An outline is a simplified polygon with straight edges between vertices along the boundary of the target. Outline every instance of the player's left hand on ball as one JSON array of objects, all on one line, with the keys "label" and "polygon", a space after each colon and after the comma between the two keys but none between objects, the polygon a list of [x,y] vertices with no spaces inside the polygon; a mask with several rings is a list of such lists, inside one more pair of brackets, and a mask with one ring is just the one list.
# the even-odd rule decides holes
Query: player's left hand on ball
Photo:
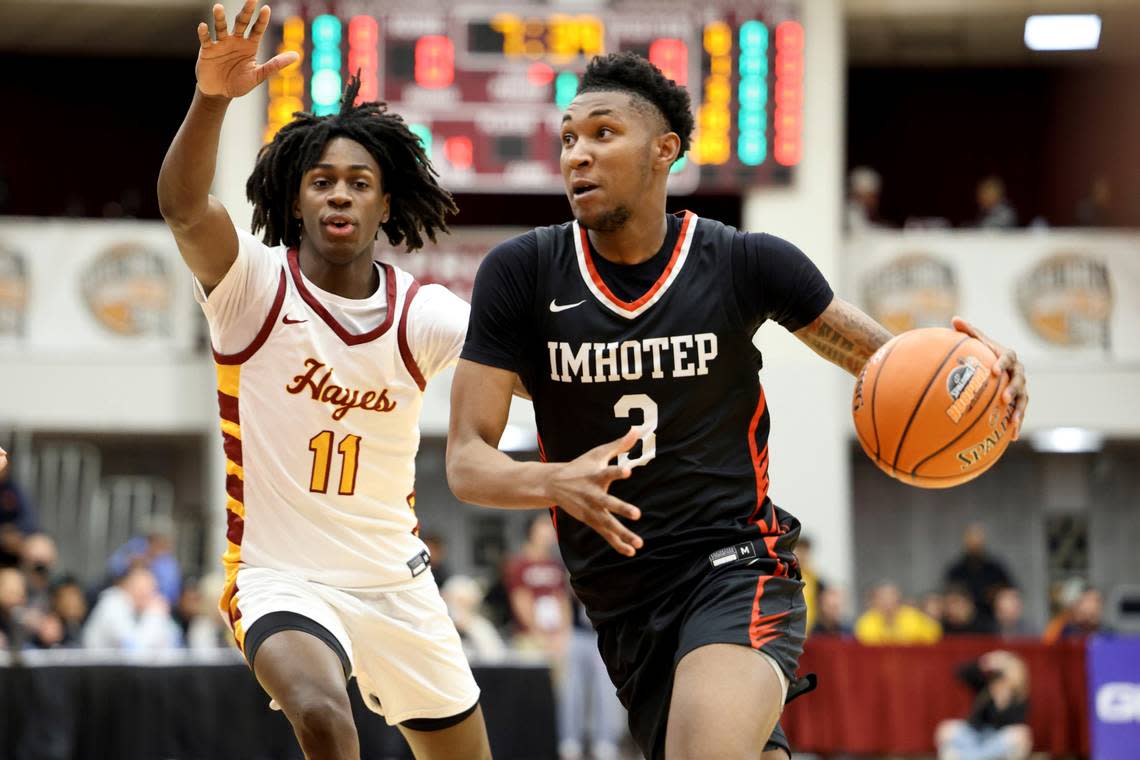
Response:
[{"label": "player's left hand on ball", "polygon": [[1025,411],[1029,400],[1025,370],[1015,351],[997,343],[961,317],[955,316],[951,322],[955,329],[979,340],[999,357],[992,368],[993,375],[998,376],[1004,372],[1009,374],[1009,382],[1003,394],[1003,402],[1016,404],[1011,421],[1014,429],[1013,440],[1018,440]]}]

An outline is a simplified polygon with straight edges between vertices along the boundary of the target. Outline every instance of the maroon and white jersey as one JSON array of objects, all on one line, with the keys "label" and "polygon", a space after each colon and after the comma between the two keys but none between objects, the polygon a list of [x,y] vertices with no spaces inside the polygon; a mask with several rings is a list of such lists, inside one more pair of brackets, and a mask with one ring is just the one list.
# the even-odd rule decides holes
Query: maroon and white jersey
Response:
[{"label": "maroon and white jersey", "polygon": [[427,550],[418,537],[414,503],[414,462],[420,440],[419,421],[425,381],[456,360],[464,338],[469,310],[466,303],[439,285],[420,286],[411,275],[389,264],[376,262],[381,284],[370,298],[353,301],[319,289],[301,273],[297,251],[268,247],[247,233],[239,232],[239,255],[227,275],[207,296],[198,284],[198,298],[208,319],[217,368],[218,395],[227,471],[228,548],[224,560],[231,585],[240,566],[261,567],[290,572],[299,578],[345,589],[393,589],[415,583],[426,568]]}]

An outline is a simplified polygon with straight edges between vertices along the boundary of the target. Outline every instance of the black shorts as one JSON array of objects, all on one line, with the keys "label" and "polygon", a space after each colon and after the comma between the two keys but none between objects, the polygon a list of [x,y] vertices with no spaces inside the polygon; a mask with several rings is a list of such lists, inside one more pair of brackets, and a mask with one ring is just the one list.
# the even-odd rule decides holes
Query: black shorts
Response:
[{"label": "black shorts", "polygon": [[[675,667],[686,654],[699,647],[715,643],[737,644],[757,649],[773,658],[789,680],[789,699],[810,689],[815,682],[795,679],[805,635],[806,609],[800,579],[768,576],[744,558],[716,567],[711,566],[708,572],[651,604],[604,623],[597,629],[600,652],[623,705],[628,709],[631,733],[646,759],[664,759],[667,721],[671,699]],[[778,723],[764,749],[782,748],[791,754],[787,739]]]}]

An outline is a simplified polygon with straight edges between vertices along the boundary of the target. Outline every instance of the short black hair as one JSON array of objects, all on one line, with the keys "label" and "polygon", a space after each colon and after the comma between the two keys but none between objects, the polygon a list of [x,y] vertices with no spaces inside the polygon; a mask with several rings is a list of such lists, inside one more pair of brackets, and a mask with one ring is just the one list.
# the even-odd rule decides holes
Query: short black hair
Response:
[{"label": "short black hair", "polygon": [[659,111],[671,131],[675,132],[681,139],[679,158],[689,151],[694,124],[689,93],[686,88],[669,79],[649,60],[633,52],[623,52],[594,57],[589,63],[581,80],[578,92],[603,91],[624,91],[651,104]]},{"label": "short black hair", "polygon": [[453,198],[436,180],[437,174],[420,141],[398,114],[388,112],[384,102],[354,103],[360,88],[359,74],[349,79],[337,114],[320,117],[308,112],[296,112],[292,121],[280,129],[271,142],[262,147],[246,187],[247,197],[254,206],[251,228],[254,233],[264,230],[262,237],[266,245],[297,247],[301,241],[302,223],[291,214],[304,173],[317,163],[328,142],[337,137],[346,137],[362,145],[376,161],[382,172],[382,187],[392,194],[389,219],[380,226],[393,246],[405,242],[409,252],[424,245],[424,234],[435,243],[437,231],[448,232],[446,216],[458,212]]}]

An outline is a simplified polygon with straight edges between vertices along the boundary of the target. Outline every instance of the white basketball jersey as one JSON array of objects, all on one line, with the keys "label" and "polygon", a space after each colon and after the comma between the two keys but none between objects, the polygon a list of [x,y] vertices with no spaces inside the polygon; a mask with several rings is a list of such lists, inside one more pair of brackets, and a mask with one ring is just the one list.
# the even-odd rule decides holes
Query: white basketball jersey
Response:
[{"label": "white basketball jersey", "polygon": [[[414,504],[414,462],[420,439],[418,426],[425,380],[408,344],[409,307],[419,287],[410,274],[383,263],[387,310],[383,324],[357,335],[336,320],[301,274],[297,252],[260,247],[255,253],[279,260],[276,294],[257,334],[240,354],[215,353],[221,426],[226,454],[228,546],[224,559],[228,584],[221,606],[228,615],[238,566],[263,567],[287,571],[301,578],[346,589],[394,588],[409,584],[426,569],[427,552],[418,535]],[[248,249],[261,245],[243,235],[242,244]],[[218,318],[206,309],[216,338]]]}]

